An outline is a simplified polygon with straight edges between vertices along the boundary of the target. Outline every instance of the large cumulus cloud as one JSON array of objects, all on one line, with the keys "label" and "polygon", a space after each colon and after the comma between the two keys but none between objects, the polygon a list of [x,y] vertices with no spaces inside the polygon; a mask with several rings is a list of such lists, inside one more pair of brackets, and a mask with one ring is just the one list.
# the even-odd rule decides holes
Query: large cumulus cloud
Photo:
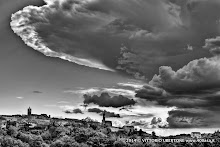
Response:
[{"label": "large cumulus cloud", "polygon": [[[135,41],[131,39],[133,44],[121,48],[121,57],[119,61],[119,68],[125,70],[130,73],[134,73],[136,76],[137,71],[143,75],[153,75],[158,69],[161,65],[166,65],[170,66],[175,70],[176,70],[188,63],[190,61],[196,58],[200,58],[205,56],[209,58],[208,50],[205,50],[202,48],[206,39],[212,37],[213,39],[206,41],[216,41],[215,37],[219,35],[219,20],[220,4],[218,0],[214,0],[210,1],[206,0],[188,0],[184,1],[178,0],[171,0],[169,9],[174,21],[171,22],[176,22],[175,25],[160,27],[153,25],[155,31],[145,30],[147,31],[139,31],[136,35]],[[190,45],[190,50],[188,49]]]},{"label": "large cumulus cloud", "polygon": [[[101,69],[113,71],[117,68],[135,76],[137,78],[144,79],[155,74],[158,68],[162,65],[169,65],[176,69],[182,66],[193,59],[208,56],[208,51],[201,49],[205,39],[219,35],[219,20],[220,5],[218,0],[189,0],[185,1],[177,0],[88,0],[44,0],[47,4],[41,7],[29,6],[18,12],[12,15],[12,20],[11,24],[13,31],[21,37],[26,44],[48,56],[61,58],[78,64]],[[185,50],[189,46],[194,50]]]},{"label": "large cumulus cloud", "polygon": [[141,89],[136,91],[136,96],[140,98],[144,99],[148,101],[155,101],[158,105],[167,106],[165,107],[175,106],[177,109],[169,112],[169,116],[167,119],[170,127],[178,128],[203,127],[219,127],[219,119],[220,103],[220,92],[219,94],[220,86],[220,57],[218,51],[220,46],[219,41],[219,36],[215,37],[206,39],[204,48],[208,49],[212,54],[213,52],[213,57],[207,58],[202,58],[194,60],[190,62],[186,65],[176,71],[169,66],[161,66],[159,69],[159,74],[154,76],[147,86],[145,86]]},{"label": "large cumulus cloud", "polygon": [[155,75],[149,83],[150,84],[145,86],[141,89],[136,91],[136,96],[140,98],[144,99],[148,101],[155,101],[159,105],[169,107],[174,106],[178,109],[169,112],[169,116],[167,120],[170,127],[178,128],[203,127],[219,127],[219,120],[215,118],[219,118],[220,104],[220,95],[219,91],[220,87],[220,60],[219,56],[215,56],[210,58],[203,58],[196,60],[192,61],[183,67],[176,71],[174,71],[170,66],[164,66],[160,67],[159,71],[159,75]]},{"label": "large cumulus cloud", "polygon": [[95,95],[91,96],[86,94],[84,96],[83,94],[84,100],[84,104],[88,104],[93,103],[98,105],[102,107],[116,107],[114,108],[126,106],[133,105],[136,103],[133,99],[130,99],[121,95],[117,96],[115,96],[111,97],[108,93],[101,93],[101,95],[99,96]]},{"label": "large cumulus cloud", "polygon": [[182,68],[176,71],[174,71],[171,67],[165,66],[160,67],[159,71],[159,75],[155,75],[151,81],[150,82],[151,84],[155,86],[160,87],[172,93],[185,92],[183,93],[190,92],[196,92],[204,90],[211,90],[214,88],[220,88],[220,57],[214,57],[210,58],[203,58],[196,60],[192,61]]},{"label": "large cumulus cloud", "polygon": [[64,110],[64,113],[69,114],[79,114],[77,113],[83,114],[82,110],[78,108],[71,110]]}]

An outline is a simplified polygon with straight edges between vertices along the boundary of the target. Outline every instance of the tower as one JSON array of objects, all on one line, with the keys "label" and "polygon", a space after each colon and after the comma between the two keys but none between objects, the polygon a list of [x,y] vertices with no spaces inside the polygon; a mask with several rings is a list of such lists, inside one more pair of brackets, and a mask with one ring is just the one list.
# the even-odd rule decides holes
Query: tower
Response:
[{"label": "tower", "polygon": [[105,115],[106,111],[104,109],[103,114],[102,124],[105,125]]},{"label": "tower", "polygon": [[27,111],[27,115],[30,116],[31,116],[31,108],[29,107]]}]

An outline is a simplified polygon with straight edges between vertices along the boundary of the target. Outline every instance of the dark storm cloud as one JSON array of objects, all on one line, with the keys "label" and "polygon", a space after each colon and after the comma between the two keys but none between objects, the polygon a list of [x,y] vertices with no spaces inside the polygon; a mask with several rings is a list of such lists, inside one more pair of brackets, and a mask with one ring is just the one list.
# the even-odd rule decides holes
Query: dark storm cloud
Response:
[{"label": "dark storm cloud", "polygon": [[188,91],[186,91],[176,94],[178,93],[170,93],[166,91],[163,89],[156,87],[151,86],[153,85],[146,85],[141,89],[136,91],[136,95],[135,96],[144,100],[157,102],[155,103],[162,106],[166,106],[170,107],[174,106],[178,108],[202,108],[212,110],[210,109],[216,108],[214,109],[220,108],[220,93],[218,93],[218,89],[206,90],[204,90],[205,92],[202,91],[193,93],[188,93]]},{"label": "dark storm cloud", "polygon": [[[20,36],[26,44],[43,53],[48,56],[57,57],[82,65],[113,71],[116,67],[121,70],[133,75],[137,78],[142,79],[154,75],[160,65],[169,65],[176,69],[182,66],[193,59],[208,56],[208,51],[201,49],[204,44],[205,39],[219,35],[219,25],[220,3],[216,0],[209,1],[205,0],[189,0],[187,1],[175,0],[108,0],[104,1],[100,0],[84,0],[80,1],[76,0],[45,0],[48,4],[41,7],[37,7],[29,6],[13,15],[11,25],[14,32]],[[194,51],[184,50],[190,45]]]},{"label": "dark storm cloud", "polygon": [[[93,17],[88,14],[87,13],[83,14],[77,10],[75,11],[67,11],[62,9],[63,7],[62,2],[56,1],[47,1],[51,3],[40,7],[29,6],[18,12],[12,16],[11,26],[14,32],[21,37],[24,42],[29,46],[47,56],[54,57],[58,57],[62,59],[82,65],[107,70],[114,71],[103,64],[102,65],[102,61],[90,54],[90,50],[94,49],[94,46],[90,48],[89,44],[79,40],[95,41],[88,39],[92,35],[86,35],[85,33],[90,33],[95,30],[96,22],[99,27],[99,23],[103,20],[99,16]],[[84,7],[80,4],[75,4],[74,6]],[[84,39],[80,38],[83,36],[89,36]],[[93,50],[95,54],[98,51]],[[76,12],[76,16],[72,14]],[[83,33],[82,30],[86,31]],[[72,50],[68,49],[72,48]]]},{"label": "dark storm cloud", "polygon": [[194,98],[187,96],[189,97],[185,96],[187,97],[176,97],[172,99],[168,99],[164,104],[164,105],[171,106],[175,106],[179,108],[196,108],[205,107],[210,107],[210,105],[208,106],[208,102],[209,104],[208,100],[206,100],[198,98]]},{"label": "dark storm cloud", "polygon": [[[104,111],[98,108],[90,108],[89,107],[88,112],[94,112],[99,114],[102,115]],[[107,117],[118,117],[119,119],[120,115],[119,114],[115,114],[114,112],[105,111],[106,118]]]},{"label": "dark storm cloud", "polygon": [[219,112],[214,113],[211,111],[204,110],[200,109],[185,109],[183,110],[173,110],[169,112],[169,116],[167,119],[168,124],[169,122],[169,127],[172,128],[193,128],[210,127],[219,127],[219,124],[220,120],[218,116],[218,114]]},{"label": "dark storm cloud", "polygon": [[170,111],[169,113],[169,117],[167,119],[168,124],[169,122],[169,127],[172,128],[183,128],[200,127],[205,127],[208,125],[205,123],[200,123],[203,122],[205,118],[203,117],[207,115],[205,115],[202,113],[194,113],[190,111],[189,111],[173,110],[175,111]]},{"label": "dark storm cloud", "polygon": [[84,96],[83,94],[84,100],[84,104],[88,104],[93,103],[98,105],[102,107],[116,107],[114,108],[121,107],[130,105],[134,105],[136,102],[132,99],[130,99],[121,95],[117,96],[115,96],[111,97],[108,93],[101,93],[101,95],[99,96],[95,95],[91,96],[86,94]]},{"label": "dark storm cloud", "polygon": [[172,67],[164,66],[159,69],[159,75],[155,75],[149,83],[150,84],[145,86],[140,90],[136,90],[136,97],[138,97],[150,101],[155,101],[159,105],[169,107],[174,106],[178,109],[170,112],[167,120],[169,127],[178,128],[204,127],[218,127],[219,121],[217,118],[219,118],[220,102],[220,97],[219,93],[220,85],[220,63],[219,56],[215,56],[210,58],[204,58],[192,61],[188,64],[176,71],[172,70]]},{"label": "dark storm cloud", "polygon": [[[140,98],[144,99],[148,101],[155,101],[157,105],[163,105],[161,106],[171,107],[175,106],[177,110],[173,110],[169,112],[169,116],[167,119],[170,128],[189,128],[210,127],[219,127],[219,123],[220,121],[219,117],[220,107],[220,95],[218,91],[218,89],[214,89],[210,90],[204,89],[203,90],[207,91],[203,93],[196,93],[198,92],[188,94],[188,90],[183,89],[182,88],[183,92],[177,94],[176,92],[174,93],[164,92],[166,93],[165,95],[160,92],[158,92],[158,87],[152,88],[148,88],[153,86],[152,85],[150,86],[146,86],[141,90],[136,91],[136,96]],[[154,92],[151,91],[154,90]]]},{"label": "dark storm cloud", "polygon": [[149,83],[154,86],[162,88],[171,93],[191,93],[202,92],[206,92],[206,90],[210,90],[218,88],[220,88],[220,57],[216,56],[217,57],[207,58],[203,58],[196,60],[194,60],[189,63],[182,68],[178,69],[180,70],[174,71],[171,67],[165,66],[163,66],[159,68],[159,75],[155,75],[151,81]]},{"label": "dark storm cloud", "polygon": [[104,111],[98,108],[89,108],[88,111],[89,112],[102,113]]},{"label": "dark storm cloud", "polygon": [[136,97],[145,98],[145,97],[152,98],[162,97],[167,95],[166,91],[160,88],[149,85],[144,85],[142,88],[142,89],[137,90],[136,93]]},{"label": "dark storm cloud", "polygon": [[75,114],[73,113],[77,114],[78,113],[83,114],[82,110],[78,108],[71,110],[64,110],[65,113],[70,114]]},{"label": "dark storm cloud", "polygon": [[[202,50],[202,47],[206,38],[214,37],[219,34],[219,20],[220,4],[218,0],[210,1],[205,0],[191,1],[193,0],[185,1],[176,0],[174,1],[170,1],[173,9],[170,8],[171,12],[177,15],[180,21],[179,25],[172,27],[171,26],[172,30],[167,29],[165,30],[161,29],[158,33],[154,33],[147,31],[142,31],[138,34],[142,34],[142,40],[145,36],[145,46],[140,46],[144,42],[139,42],[139,49],[127,46],[127,50],[122,49],[124,53],[120,61],[122,68],[130,71],[131,72],[140,71],[144,73],[151,71],[155,72],[156,69],[162,65],[169,65],[176,69],[182,66],[194,58],[199,58],[204,55],[207,56],[206,51]],[[182,49],[187,47],[189,43],[194,52],[183,51]]]}]

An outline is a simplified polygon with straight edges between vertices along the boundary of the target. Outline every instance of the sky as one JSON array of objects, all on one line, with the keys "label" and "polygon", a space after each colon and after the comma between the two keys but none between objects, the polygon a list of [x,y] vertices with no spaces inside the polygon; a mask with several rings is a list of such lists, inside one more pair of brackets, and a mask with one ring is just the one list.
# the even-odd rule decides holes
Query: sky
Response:
[{"label": "sky", "polygon": [[1,69],[0,78],[0,110],[2,114],[25,114],[27,107],[31,107],[34,113],[46,113],[58,117],[81,118],[89,117],[101,121],[102,111],[107,110],[107,119],[112,120],[114,125],[121,126],[125,124],[131,124],[143,129],[154,130],[158,133],[165,135],[172,129],[178,134],[183,130],[193,130],[197,129],[201,131],[207,129],[213,130],[219,128],[220,94],[220,1],[216,0],[85,0],[10,0],[6,1],[0,0],[0,28],[1,32],[0,37],[0,65]]}]

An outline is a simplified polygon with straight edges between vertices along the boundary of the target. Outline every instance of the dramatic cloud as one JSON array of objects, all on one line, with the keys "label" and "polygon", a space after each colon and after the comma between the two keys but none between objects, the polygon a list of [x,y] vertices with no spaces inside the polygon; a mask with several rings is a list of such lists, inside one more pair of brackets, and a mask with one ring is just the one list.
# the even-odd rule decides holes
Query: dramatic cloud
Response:
[{"label": "dramatic cloud", "polygon": [[211,58],[204,58],[192,61],[182,68],[178,70],[175,72],[171,67],[165,66],[160,67],[159,71],[159,75],[155,75],[151,81],[150,80],[150,84],[164,89],[169,92],[174,93],[189,93],[194,92],[192,93],[198,92],[204,90],[211,90],[216,88],[220,88],[220,57],[213,57]]},{"label": "dramatic cloud", "polygon": [[[195,128],[208,127],[219,127],[219,123],[220,101],[220,96],[219,89],[218,85],[213,85],[217,87],[208,87],[210,86],[205,87],[208,82],[217,82],[215,81],[209,81],[199,84],[198,85],[198,89],[195,88],[191,91],[188,87],[184,87],[185,81],[180,79],[177,83],[170,83],[165,87],[158,85],[154,87],[151,85],[144,86],[143,89],[136,91],[136,96],[148,101],[152,101],[159,105],[167,107],[176,107],[176,109],[169,112],[169,116],[166,121],[169,123],[169,127],[174,128]],[[182,89],[177,86],[183,81]],[[189,87],[193,85],[193,81],[190,80],[191,84],[187,83]],[[160,81],[160,84],[164,82],[169,82],[170,78],[168,80]],[[200,88],[204,85],[205,88]],[[194,84],[196,84],[196,81],[194,81]],[[169,90],[168,92],[165,90]],[[182,91],[175,91],[180,90]],[[175,87],[173,87],[176,86],[176,90]]]},{"label": "dramatic cloud", "polygon": [[159,104],[165,105],[168,106],[175,106],[179,108],[198,108],[205,107],[209,107],[211,106],[207,104],[209,103],[208,100],[203,99],[194,97],[187,96],[183,97],[179,97],[175,96],[174,98],[168,99],[162,103],[159,102]]},{"label": "dramatic cloud", "polygon": [[[196,58],[200,58],[205,56],[209,56],[207,52],[202,48],[206,39],[220,34],[219,27],[219,20],[220,4],[218,0],[214,0],[210,1],[206,0],[190,0],[186,1],[176,0],[170,0],[168,4],[170,17],[171,18],[170,23],[174,23],[168,26],[162,26],[153,25],[152,28],[145,30],[139,30],[136,34],[131,37],[131,41],[133,41],[131,45],[124,45],[121,49],[121,57],[119,61],[121,66],[117,67],[135,75],[139,73],[143,75],[153,75],[161,65],[167,65],[172,67],[176,70],[188,62]],[[134,36],[137,36],[133,40]],[[139,40],[136,40],[138,36]]]},{"label": "dramatic cloud", "polygon": [[217,114],[210,111],[199,109],[186,109],[182,110],[173,110],[169,112],[169,116],[167,119],[170,128],[191,128],[212,127],[219,127],[219,124],[220,120]]},{"label": "dramatic cloud", "polygon": [[136,102],[132,99],[130,99],[121,95],[117,96],[115,96],[111,97],[108,93],[103,93],[99,96],[95,95],[91,96],[86,94],[82,97],[84,97],[84,104],[88,104],[93,103],[98,105],[102,107],[121,107],[130,105],[134,105]]},{"label": "dramatic cloud", "polygon": [[82,110],[84,108],[82,106],[78,106],[68,105],[61,105],[57,106],[57,105],[55,106],[61,109],[62,109],[63,112],[67,114],[84,114]]},{"label": "dramatic cloud", "polygon": [[[220,107],[220,97],[219,92],[213,91],[211,91],[204,93],[201,90],[201,93],[190,93],[189,95],[187,90],[186,94],[182,93],[178,94],[173,93],[168,95],[152,95],[148,94],[148,91],[140,90],[139,92],[138,90],[136,96],[140,96],[139,97],[148,101],[152,101],[156,102],[157,105],[159,105],[167,107],[176,107],[176,109],[169,112],[169,116],[167,119],[170,128],[188,128],[215,127],[219,127],[219,123],[220,121],[219,117]],[[145,93],[142,92],[144,91]]]},{"label": "dramatic cloud", "polygon": [[[89,107],[88,112],[94,112],[99,114],[102,115],[104,111],[98,108],[90,108]],[[115,114],[114,112],[105,111],[105,116],[108,117],[118,117],[119,119],[120,115],[119,114]]]},{"label": "dramatic cloud", "polygon": [[73,114],[73,113],[77,114],[78,113],[83,114],[82,110],[78,108],[77,109],[69,110],[64,110],[65,113],[69,114]]},{"label": "dramatic cloud", "polygon": [[[188,64],[176,71],[174,71],[171,67],[167,66],[161,66],[159,69],[159,75],[155,75],[148,85],[145,86],[141,89],[136,91],[136,96],[140,98],[144,99],[148,101],[153,101],[160,105],[168,107],[175,106],[177,109],[169,112],[169,116],[166,121],[169,123],[169,127],[174,128],[188,128],[215,127],[219,127],[219,120],[215,118],[219,118],[220,102],[220,97],[219,93],[220,87],[220,58],[216,52],[214,57],[197,59],[190,62]],[[206,47],[212,51],[219,48],[218,37],[214,39],[206,39]]]},{"label": "dramatic cloud", "polygon": [[136,91],[136,96],[144,100],[155,102],[155,104],[168,107],[187,108],[202,108],[204,109],[216,111],[220,110],[220,93],[216,91],[203,91],[192,93],[187,93],[188,91],[185,93],[175,94],[177,93],[169,93],[165,95],[160,93],[156,93],[159,91],[155,91],[153,95],[151,90],[149,93],[149,90],[145,88],[150,86],[146,86],[143,89]]},{"label": "dramatic cloud", "polygon": [[98,108],[89,108],[88,111],[89,112],[102,113],[103,113],[103,110],[102,110]]},{"label": "dramatic cloud", "polygon": [[142,89],[136,91],[136,97],[144,98],[146,97],[151,98],[165,96],[167,95],[166,91],[160,88],[155,87],[150,85],[146,85],[142,87]]},{"label": "dramatic cloud", "polygon": [[[69,62],[73,62],[78,64],[101,69],[106,70],[114,71],[101,63],[98,59],[92,58],[91,55],[87,55],[86,51],[81,51],[81,47],[79,47],[76,43],[79,38],[73,41],[74,36],[80,35],[74,31],[78,31],[73,26],[77,25],[81,26],[82,22],[78,24],[76,18],[82,16],[82,21],[84,18],[86,22],[86,16],[81,15],[79,11],[77,15],[71,17],[64,12],[67,10],[62,10],[61,2],[59,6],[58,1],[45,1],[51,3],[41,7],[31,6],[26,7],[22,10],[19,11],[12,15],[12,19],[11,24],[12,29],[17,35],[21,37],[24,42],[29,46],[47,56],[54,57],[58,57]],[[72,51],[67,51],[72,47]],[[74,55],[69,54],[70,52],[74,53]],[[90,20],[91,22],[93,18],[91,16]],[[53,22],[58,20],[59,18],[59,22]],[[70,33],[64,33],[66,32],[72,32]],[[92,30],[93,28],[88,27]],[[89,49],[87,45],[87,50]],[[88,15],[89,18],[89,14],[84,14]],[[60,34],[61,36],[57,35]]]},{"label": "dramatic cloud", "polygon": [[107,0],[104,2],[101,0],[44,0],[47,4],[41,7],[31,6],[26,7],[12,15],[11,27],[14,32],[21,37],[26,44],[36,50],[50,57],[58,57],[78,64],[101,69],[113,71],[117,68],[133,75],[139,79],[144,79],[155,74],[158,68],[162,65],[166,65],[171,66],[176,69],[182,66],[193,59],[208,56],[208,51],[201,49],[204,44],[205,39],[219,35],[219,24],[220,4],[218,0],[206,1],[208,0],[189,0],[187,1],[177,0]]}]

